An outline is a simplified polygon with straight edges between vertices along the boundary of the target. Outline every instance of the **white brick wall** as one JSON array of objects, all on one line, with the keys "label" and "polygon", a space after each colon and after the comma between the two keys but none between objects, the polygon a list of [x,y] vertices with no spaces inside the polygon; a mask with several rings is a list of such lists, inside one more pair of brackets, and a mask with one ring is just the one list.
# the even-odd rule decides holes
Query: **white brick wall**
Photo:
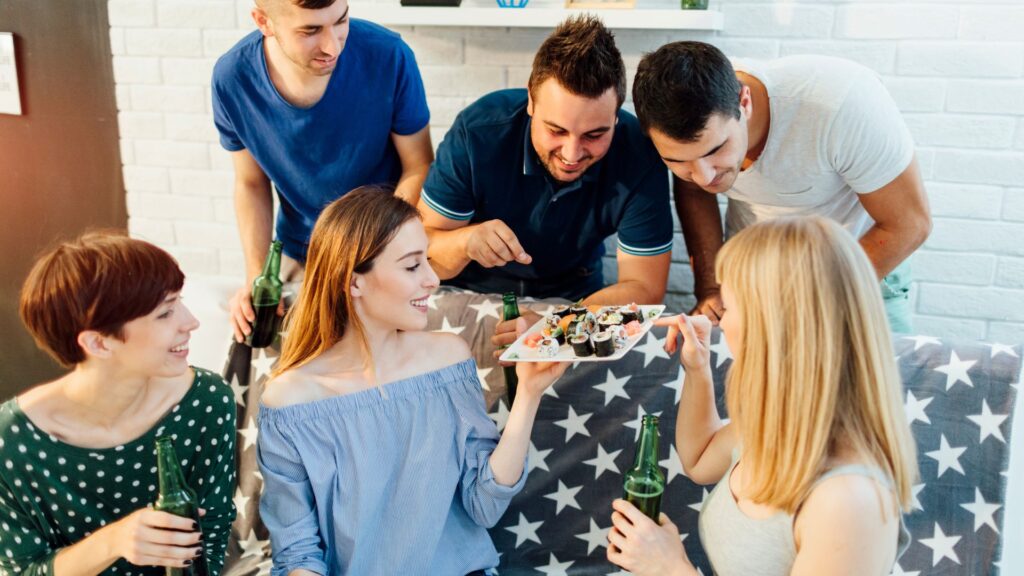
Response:
[{"label": "white brick wall", "polygon": [[[904,114],[918,144],[918,155],[931,199],[936,230],[915,258],[915,323],[921,333],[1012,342],[1024,341],[1024,43],[1024,8],[1018,0],[979,0],[966,3],[955,0],[847,0],[776,2],[769,0],[712,0],[712,8],[723,11],[726,25],[721,32],[616,31],[631,76],[642,54],[670,40],[697,39],[712,42],[734,57],[763,58],[809,53],[844,56],[878,71]],[[241,275],[242,263],[231,198],[232,174],[230,158],[218,145],[209,104],[209,79],[214,60],[253,27],[249,14],[253,0],[109,0],[111,42],[131,232],[167,247],[180,260],[188,275]],[[525,84],[533,54],[546,32],[526,29],[409,27],[398,29],[416,53],[428,93],[435,146],[460,109],[488,91]],[[668,305],[677,308],[691,304],[693,280],[680,236],[673,253]],[[369,0],[353,0],[352,14],[358,17],[360,4]],[[614,274],[614,260],[609,258],[607,270]],[[659,0],[639,0],[640,7]]]}]

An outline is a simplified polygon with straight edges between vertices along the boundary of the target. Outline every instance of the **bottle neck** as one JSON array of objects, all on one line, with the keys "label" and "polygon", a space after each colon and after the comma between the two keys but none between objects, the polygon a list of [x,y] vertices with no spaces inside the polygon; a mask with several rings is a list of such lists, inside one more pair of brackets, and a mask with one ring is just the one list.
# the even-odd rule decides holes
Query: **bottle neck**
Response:
[{"label": "bottle neck", "polygon": [[503,299],[503,320],[508,320],[518,318],[520,315],[516,298],[513,296],[510,297],[506,295]]},{"label": "bottle neck", "polygon": [[168,494],[182,491],[187,489],[187,485],[173,446],[170,442],[158,442],[157,447],[158,475],[160,494]]},{"label": "bottle neck", "polygon": [[271,246],[270,250],[264,264],[261,274],[261,276],[268,277],[278,277],[280,273],[282,246],[279,241],[274,241]]},{"label": "bottle neck", "polygon": [[652,463],[656,464],[658,461],[658,449],[659,437],[656,422],[649,422],[645,421],[643,425],[635,459],[634,466],[639,467],[647,463]]}]

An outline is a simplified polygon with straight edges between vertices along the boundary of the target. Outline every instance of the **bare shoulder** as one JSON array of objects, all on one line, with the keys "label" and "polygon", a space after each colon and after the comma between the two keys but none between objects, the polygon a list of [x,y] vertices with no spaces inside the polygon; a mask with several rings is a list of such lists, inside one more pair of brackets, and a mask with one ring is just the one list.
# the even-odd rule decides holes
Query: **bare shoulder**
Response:
[{"label": "bare shoulder", "polygon": [[[841,538],[863,539],[870,541],[896,528],[900,512],[895,493],[889,488],[870,477],[858,474],[845,474],[829,478],[821,482],[813,489],[800,510],[795,527],[798,541],[824,538],[841,531]],[[842,526],[842,530],[837,530],[836,526]]]},{"label": "bare shoulder", "polygon": [[312,383],[312,374],[304,370],[309,365],[289,370],[272,378],[266,383],[260,399],[261,404],[269,408],[280,408],[305,402],[312,398],[315,387]]},{"label": "bare shoulder", "polygon": [[427,332],[405,333],[407,348],[430,370],[437,369],[466,360],[472,357],[470,347],[461,337],[449,333]]}]

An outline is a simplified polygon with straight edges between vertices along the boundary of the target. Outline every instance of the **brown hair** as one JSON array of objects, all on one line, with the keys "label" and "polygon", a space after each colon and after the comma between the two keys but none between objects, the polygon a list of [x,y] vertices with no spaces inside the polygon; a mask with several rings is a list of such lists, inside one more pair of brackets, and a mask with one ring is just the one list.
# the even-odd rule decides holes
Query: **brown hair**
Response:
[{"label": "brown hair", "polygon": [[624,102],[626,90],[625,68],[621,55],[614,42],[614,36],[595,16],[582,14],[567,19],[545,40],[535,55],[528,83],[529,92],[535,97],[535,89],[552,76],[571,93],[588,98],[598,98],[610,88],[615,88],[619,107]]},{"label": "brown hair", "polygon": [[301,292],[294,307],[287,316],[288,337],[284,339],[281,355],[272,374],[276,376],[291,368],[302,366],[327,350],[341,339],[347,329],[352,328],[359,337],[367,365],[371,365],[370,353],[360,321],[355,314],[350,292],[353,274],[369,272],[377,258],[404,223],[420,216],[414,207],[393,193],[393,189],[382,186],[363,186],[346,194],[326,207],[318,218],[312,231]]},{"label": "brown hair", "polygon": [[75,240],[62,243],[38,259],[24,282],[20,297],[20,317],[39,347],[47,352],[66,368],[85,361],[85,354],[77,341],[78,335],[87,329],[123,339],[123,324],[150,313],[170,294],[181,290],[184,276],[173,257],[163,250],[147,242],[129,238],[121,232],[108,231],[88,233]]}]

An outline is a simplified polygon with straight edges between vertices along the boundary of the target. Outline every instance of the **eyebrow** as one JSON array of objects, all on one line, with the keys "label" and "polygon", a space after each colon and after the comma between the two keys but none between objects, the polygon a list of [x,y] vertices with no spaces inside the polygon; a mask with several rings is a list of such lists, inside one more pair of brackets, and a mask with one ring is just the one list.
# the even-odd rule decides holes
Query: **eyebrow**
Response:
[{"label": "eyebrow", "polygon": [[[602,126],[586,132],[583,134],[591,135],[602,134],[607,132],[612,128],[609,126]],[[548,121],[543,121],[544,124],[553,129],[563,131],[567,131],[566,129],[552,122]]]},{"label": "eyebrow", "polygon": [[[698,157],[698,159],[707,157],[712,155],[719,151],[726,143],[728,140],[728,138],[704,154]],[[667,162],[676,163],[683,163],[688,162],[687,160],[675,159],[662,156],[662,159]]]},{"label": "eyebrow", "polygon": [[405,259],[411,256],[418,256],[423,254],[425,252],[422,250],[416,250],[407,253],[397,259],[396,260],[396,261],[400,261]]},{"label": "eyebrow", "polygon": [[[319,25],[306,25],[299,28],[300,30],[309,31],[318,30],[323,27]],[[350,7],[346,7],[345,12],[341,16],[334,24],[339,24],[343,22],[347,19]]]}]

